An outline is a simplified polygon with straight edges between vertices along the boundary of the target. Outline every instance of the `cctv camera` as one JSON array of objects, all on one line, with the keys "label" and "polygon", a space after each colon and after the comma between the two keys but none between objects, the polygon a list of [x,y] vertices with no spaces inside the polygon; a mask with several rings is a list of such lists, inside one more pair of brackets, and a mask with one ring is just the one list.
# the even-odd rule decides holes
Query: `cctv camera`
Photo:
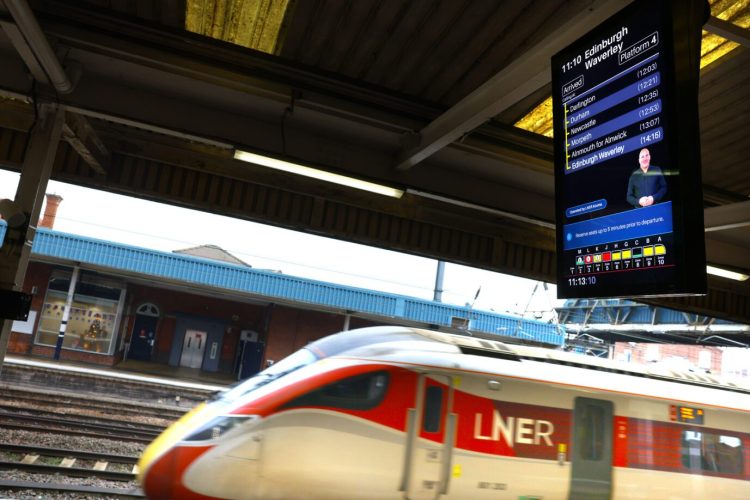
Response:
[{"label": "cctv camera", "polygon": [[26,222],[27,218],[21,208],[13,200],[7,199],[0,199],[0,218],[5,220],[10,228],[16,228],[21,226]]}]

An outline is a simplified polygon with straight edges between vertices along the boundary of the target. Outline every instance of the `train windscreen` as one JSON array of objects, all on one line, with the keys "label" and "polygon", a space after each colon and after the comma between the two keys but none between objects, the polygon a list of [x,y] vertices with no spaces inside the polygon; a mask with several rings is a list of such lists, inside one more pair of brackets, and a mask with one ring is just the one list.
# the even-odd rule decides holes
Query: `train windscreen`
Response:
[{"label": "train windscreen", "polygon": [[399,328],[373,327],[338,333],[315,341],[267,368],[250,378],[239,382],[228,389],[215,395],[215,399],[228,400],[234,400],[246,394],[283,376],[322,359],[383,341],[418,340],[425,340],[422,336],[411,330]]}]

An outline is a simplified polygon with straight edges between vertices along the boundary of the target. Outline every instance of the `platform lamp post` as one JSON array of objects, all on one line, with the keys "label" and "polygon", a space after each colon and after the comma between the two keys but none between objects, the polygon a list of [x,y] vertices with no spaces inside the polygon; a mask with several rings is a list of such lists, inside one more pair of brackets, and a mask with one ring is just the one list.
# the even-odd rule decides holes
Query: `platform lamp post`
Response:
[{"label": "platform lamp post", "polygon": [[68,322],[79,274],[79,266],[75,266],[71,278],[65,304],[61,321],[54,353],[54,360],[60,360],[61,351]]},{"label": "platform lamp post", "polygon": [[436,277],[434,289],[433,301],[438,302],[442,302],[442,297],[444,282],[445,266],[445,262],[440,259],[437,263]]}]

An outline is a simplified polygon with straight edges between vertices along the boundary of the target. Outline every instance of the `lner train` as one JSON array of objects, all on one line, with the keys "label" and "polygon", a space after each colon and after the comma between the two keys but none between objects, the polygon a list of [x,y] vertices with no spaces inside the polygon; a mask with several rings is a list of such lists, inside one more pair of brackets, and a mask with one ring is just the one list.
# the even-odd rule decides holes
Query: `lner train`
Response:
[{"label": "lner train", "polygon": [[750,387],[724,382],[708,374],[663,372],[568,353],[523,346],[507,346],[501,342],[402,327],[376,327],[344,332],[321,339],[198,407],[170,427],[146,449],[139,463],[139,478],[149,498],[388,499],[745,499],[750,498]]}]

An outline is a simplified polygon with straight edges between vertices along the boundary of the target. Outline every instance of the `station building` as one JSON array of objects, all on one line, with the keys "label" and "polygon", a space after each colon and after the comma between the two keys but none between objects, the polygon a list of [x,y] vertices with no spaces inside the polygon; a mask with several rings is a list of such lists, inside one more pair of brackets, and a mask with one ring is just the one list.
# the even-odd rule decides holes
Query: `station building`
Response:
[{"label": "station building", "polygon": [[[8,348],[8,353],[112,366],[126,359],[231,375],[242,380],[318,338],[344,330],[380,324],[401,324],[451,332],[457,332],[559,348],[564,342],[564,333],[553,324],[410,297],[296,277],[274,271],[253,268],[222,249],[207,245],[170,253],[54,231],[54,210],[51,218],[42,219],[33,242],[31,258],[23,289],[34,296],[28,321],[14,321]],[[57,346],[67,302],[69,314],[61,346]],[[48,208],[60,203],[48,195]],[[8,227],[0,220],[0,239]]]}]

